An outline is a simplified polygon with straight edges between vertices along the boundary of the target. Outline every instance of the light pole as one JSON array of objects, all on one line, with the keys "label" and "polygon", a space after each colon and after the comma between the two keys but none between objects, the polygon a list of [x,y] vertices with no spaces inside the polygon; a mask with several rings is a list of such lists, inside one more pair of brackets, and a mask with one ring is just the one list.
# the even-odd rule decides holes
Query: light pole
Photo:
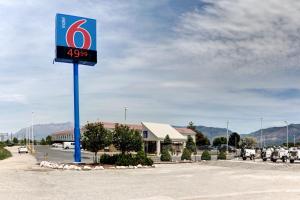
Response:
[{"label": "light pole", "polygon": [[285,121],[286,125],[287,135],[287,150],[289,145],[288,144],[288,136],[289,132],[288,127],[288,123],[289,122]]},{"label": "light pole", "polygon": [[32,112],[31,115],[31,131],[32,145],[32,152],[34,152],[34,139],[33,126],[33,116],[34,112]]},{"label": "light pole", "polygon": [[227,143],[226,152],[228,155],[228,139],[229,141],[228,131],[229,121],[227,121]]},{"label": "light pole", "polygon": [[124,116],[125,122],[126,124],[127,114],[128,107],[124,107]]},{"label": "light pole", "polygon": [[261,118],[261,135],[260,139],[261,143],[261,150],[263,147],[263,133],[262,126],[263,118]]}]

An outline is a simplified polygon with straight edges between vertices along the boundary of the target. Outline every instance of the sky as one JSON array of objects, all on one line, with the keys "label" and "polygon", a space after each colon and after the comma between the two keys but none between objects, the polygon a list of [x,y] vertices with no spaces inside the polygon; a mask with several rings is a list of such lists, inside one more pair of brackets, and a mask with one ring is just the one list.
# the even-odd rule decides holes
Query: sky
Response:
[{"label": "sky", "polygon": [[79,70],[80,84],[80,114],[81,126],[88,121],[103,121],[124,122],[124,107],[128,107],[127,116],[127,123],[138,123],[142,121],[168,123],[174,125],[187,125],[190,120],[199,125],[218,127],[225,127],[228,120],[230,129],[243,134],[258,130],[261,126],[260,119],[263,118],[263,128],[274,126],[283,126],[285,120],[291,123],[300,123],[300,69],[299,65],[300,43],[300,1],[294,0],[285,1],[279,0],[195,0],[186,1],[170,0],[141,1],[137,0],[122,1],[87,0],[83,1],[69,0],[62,1],[48,0],[0,0],[0,16],[2,20],[0,30],[1,51],[0,56],[0,132],[13,132],[31,124],[31,112],[35,124],[73,121],[73,92],[72,65],[65,63],[53,63],[55,52],[55,14],[61,13],[97,19],[97,37],[98,63],[94,67],[81,65]]}]

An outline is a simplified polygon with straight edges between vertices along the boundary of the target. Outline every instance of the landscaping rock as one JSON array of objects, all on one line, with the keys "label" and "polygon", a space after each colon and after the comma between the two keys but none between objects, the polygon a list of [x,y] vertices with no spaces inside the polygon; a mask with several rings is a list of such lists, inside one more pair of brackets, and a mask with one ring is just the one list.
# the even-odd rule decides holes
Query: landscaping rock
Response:
[{"label": "landscaping rock", "polygon": [[93,169],[89,166],[85,166],[84,165],[83,170],[90,170]]},{"label": "landscaping rock", "polygon": [[102,166],[97,166],[93,169],[98,170],[103,170],[105,168]]}]

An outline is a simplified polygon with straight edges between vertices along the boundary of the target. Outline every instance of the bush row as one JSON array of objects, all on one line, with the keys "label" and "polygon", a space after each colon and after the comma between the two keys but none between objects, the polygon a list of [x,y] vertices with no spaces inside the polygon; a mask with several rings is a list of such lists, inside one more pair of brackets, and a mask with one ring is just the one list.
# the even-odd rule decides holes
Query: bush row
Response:
[{"label": "bush row", "polygon": [[128,166],[130,165],[135,166],[139,164],[143,165],[152,166],[153,164],[153,160],[147,157],[145,153],[143,151],[139,151],[136,155],[128,154],[116,154],[111,156],[107,154],[103,154],[100,158],[100,162],[101,164],[105,164],[121,166]]},{"label": "bush row", "polygon": [[0,160],[3,160],[7,158],[12,156],[11,152],[4,148],[1,148],[0,146]]}]

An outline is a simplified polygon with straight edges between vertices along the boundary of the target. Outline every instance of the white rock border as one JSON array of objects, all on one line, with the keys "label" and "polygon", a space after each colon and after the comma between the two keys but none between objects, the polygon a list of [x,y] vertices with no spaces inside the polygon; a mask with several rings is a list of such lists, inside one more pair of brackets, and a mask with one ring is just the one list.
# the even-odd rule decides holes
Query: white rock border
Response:
[{"label": "white rock border", "polygon": [[[66,164],[61,164],[53,162],[47,161],[44,161],[40,162],[40,167],[47,168],[65,170],[73,170],[82,171],[99,170],[103,170],[106,169],[102,166],[96,165],[98,166],[93,167],[89,165],[84,165]],[[139,164],[140,165],[134,166],[112,166],[107,168],[110,169],[131,169],[148,168],[153,168],[157,167],[155,165],[149,166],[143,166]]]}]

